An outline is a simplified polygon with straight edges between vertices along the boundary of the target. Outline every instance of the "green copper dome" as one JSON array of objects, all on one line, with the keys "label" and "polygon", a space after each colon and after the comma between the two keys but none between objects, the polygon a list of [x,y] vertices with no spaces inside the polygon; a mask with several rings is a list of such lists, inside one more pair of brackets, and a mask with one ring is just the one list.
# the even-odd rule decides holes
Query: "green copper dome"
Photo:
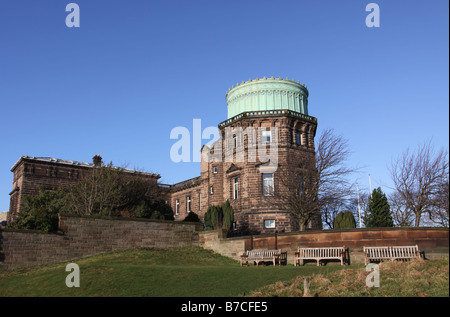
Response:
[{"label": "green copper dome", "polygon": [[305,86],[293,80],[277,78],[265,78],[250,80],[237,85],[228,91],[226,96],[228,111],[228,119],[229,119],[241,113],[251,111],[257,111],[285,109],[308,115],[308,91]]}]

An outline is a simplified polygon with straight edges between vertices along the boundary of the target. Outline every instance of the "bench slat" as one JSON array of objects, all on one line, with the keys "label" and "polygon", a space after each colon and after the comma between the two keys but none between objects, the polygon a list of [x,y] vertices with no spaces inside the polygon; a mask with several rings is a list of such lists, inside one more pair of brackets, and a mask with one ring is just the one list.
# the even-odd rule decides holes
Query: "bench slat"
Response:
[{"label": "bench slat", "polygon": [[320,261],[323,260],[335,259],[340,260],[343,266],[345,254],[345,247],[319,247],[317,248],[298,248],[298,251],[294,257],[294,264],[296,265],[304,260],[316,260],[318,265],[320,265]]},{"label": "bench slat", "polygon": [[394,246],[372,247],[365,247],[363,248],[366,266],[370,260],[383,260],[388,259],[392,260],[401,259],[405,259],[420,258],[420,253],[417,245],[413,246]]}]

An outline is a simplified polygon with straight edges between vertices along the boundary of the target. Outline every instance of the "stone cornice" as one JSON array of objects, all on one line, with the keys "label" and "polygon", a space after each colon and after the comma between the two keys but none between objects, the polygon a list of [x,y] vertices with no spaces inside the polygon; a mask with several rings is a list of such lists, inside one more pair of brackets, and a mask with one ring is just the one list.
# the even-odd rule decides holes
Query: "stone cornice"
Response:
[{"label": "stone cornice", "polygon": [[222,128],[232,124],[242,119],[256,117],[271,117],[288,116],[304,120],[313,124],[317,125],[317,118],[307,115],[286,109],[276,110],[254,111],[250,111],[241,113],[218,124],[218,128]]}]

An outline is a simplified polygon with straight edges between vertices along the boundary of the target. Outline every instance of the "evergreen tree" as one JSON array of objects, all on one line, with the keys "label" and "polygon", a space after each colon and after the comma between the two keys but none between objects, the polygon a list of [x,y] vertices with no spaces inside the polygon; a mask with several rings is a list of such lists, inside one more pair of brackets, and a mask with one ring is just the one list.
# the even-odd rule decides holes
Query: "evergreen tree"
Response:
[{"label": "evergreen tree", "polygon": [[380,187],[374,189],[369,199],[367,214],[365,221],[366,227],[393,227],[393,221],[392,214],[388,200],[386,196],[382,191]]},{"label": "evergreen tree", "polygon": [[234,220],[234,212],[228,200],[221,205],[222,206],[210,205],[204,217],[204,222],[206,230],[219,230],[224,229],[229,231],[231,227]]},{"label": "evergreen tree", "polygon": [[356,228],[356,222],[354,218],[353,213],[349,211],[343,212],[341,211],[336,217],[334,223],[334,229],[339,229]]},{"label": "evergreen tree", "polygon": [[344,222],[345,228],[356,228],[356,221],[352,212],[350,211],[348,211],[344,213]]},{"label": "evergreen tree", "polygon": [[204,219],[206,228],[208,230],[220,229],[222,226],[222,217],[223,219],[222,211],[220,206],[211,205],[208,209]]},{"label": "evergreen tree", "polygon": [[226,200],[222,205],[221,210],[222,208],[223,215],[222,228],[228,231],[231,229],[234,219],[234,213],[233,209],[230,204],[228,200]]}]

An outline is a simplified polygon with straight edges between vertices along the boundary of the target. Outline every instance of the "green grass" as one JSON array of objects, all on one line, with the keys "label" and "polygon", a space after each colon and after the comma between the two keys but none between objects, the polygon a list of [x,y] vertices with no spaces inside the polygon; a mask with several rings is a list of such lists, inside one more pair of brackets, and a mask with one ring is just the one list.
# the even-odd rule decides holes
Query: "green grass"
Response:
[{"label": "green grass", "polygon": [[199,247],[151,250],[136,249],[104,254],[74,261],[80,268],[80,288],[68,288],[65,284],[66,276],[70,273],[65,271],[66,263],[0,272],[0,296],[28,296],[106,297],[110,296],[119,297],[215,297],[260,296],[281,297],[304,296],[303,277],[310,277],[310,295],[331,297],[374,296],[449,296],[449,266],[448,259],[433,261],[386,262],[380,265],[380,288],[369,288],[364,285],[368,273],[362,265],[355,265],[342,267],[336,262],[318,268],[314,263],[299,267],[289,265],[280,267],[266,266],[258,266],[240,267],[238,262]]},{"label": "green grass", "polygon": [[68,288],[65,284],[66,277],[70,272],[64,271],[67,263],[55,265],[47,265],[30,268],[8,271],[0,273],[0,296],[111,296],[192,297],[231,297],[245,295],[258,288],[280,281],[287,281],[300,274],[307,275],[320,272],[324,273],[333,272],[342,268],[338,265],[330,265],[323,267],[310,266],[296,267],[291,265],[279,267],[267,266],[258,266],[240,267],[238,262],[198,247],[161,250],[148,250],[136,249],[100,255],[74,261],[80,268],[80,288]]}]

